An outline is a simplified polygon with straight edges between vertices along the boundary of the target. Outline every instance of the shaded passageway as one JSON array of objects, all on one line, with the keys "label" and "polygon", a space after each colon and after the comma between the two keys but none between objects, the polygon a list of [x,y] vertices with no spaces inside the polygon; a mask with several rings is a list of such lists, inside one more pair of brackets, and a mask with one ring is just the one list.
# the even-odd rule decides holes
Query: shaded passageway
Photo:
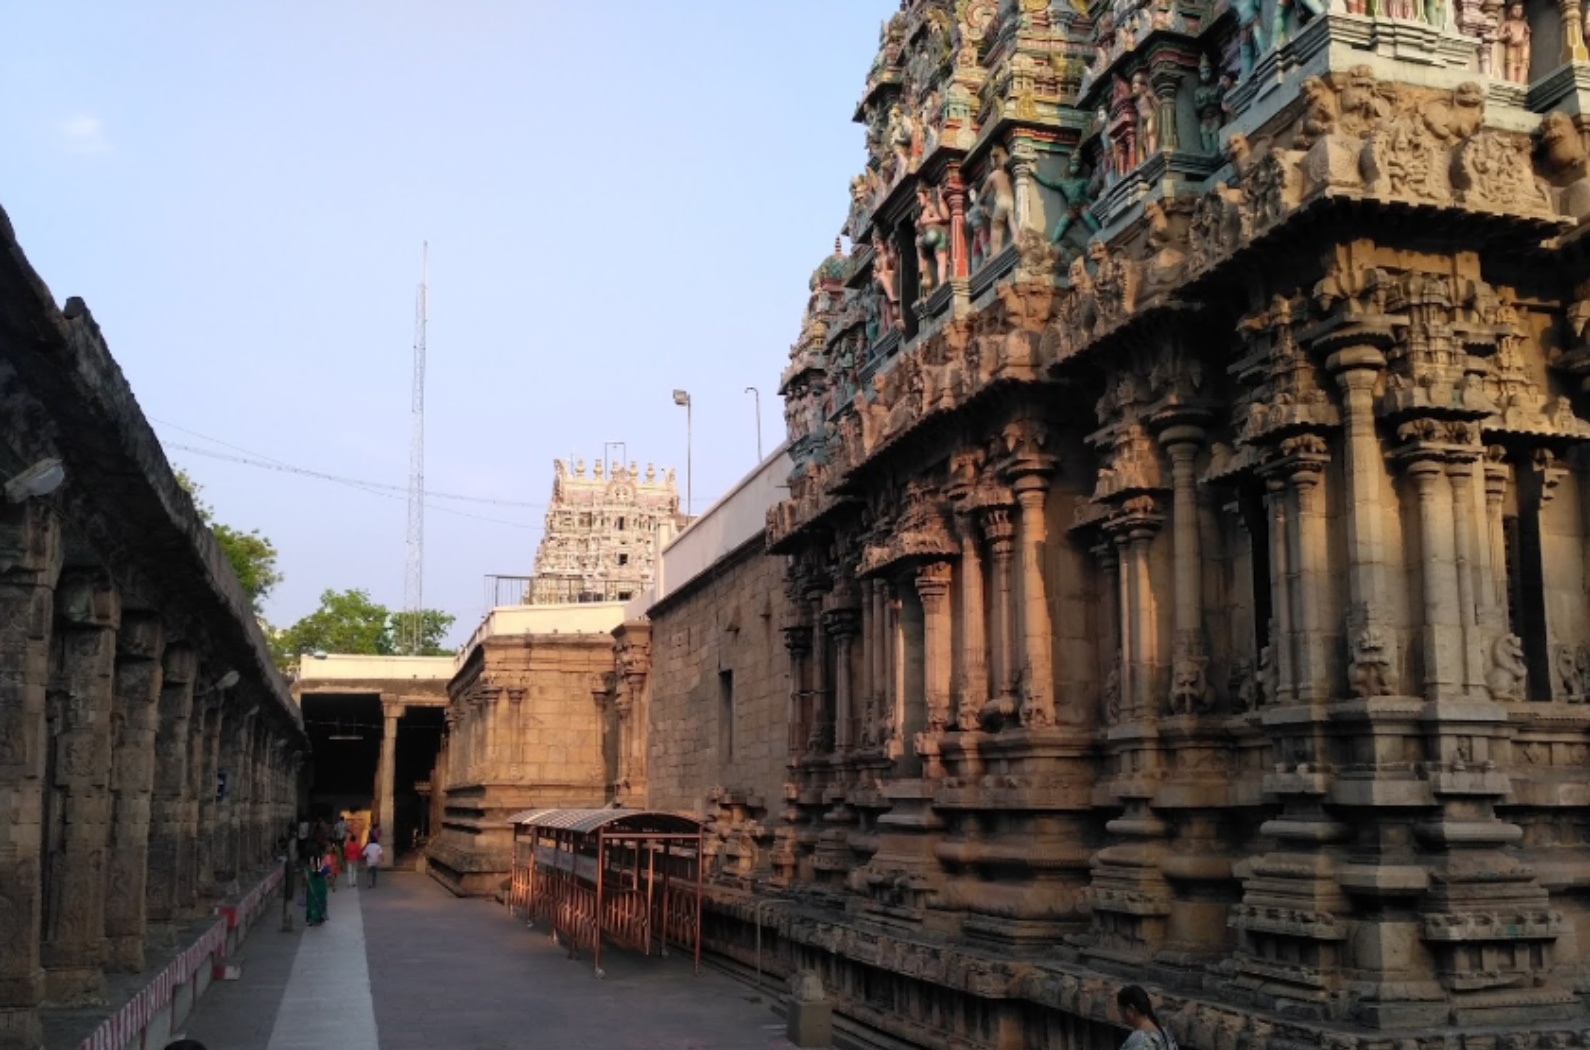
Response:
[{"label": "shaded passageway", "polygon": [[454,672],[452,657],[413,657],[324,654],[305,656],[291,690],[299,701],[313,748],[308,799],[310,816],[331,821],[343,815],[361,836],[372,822],[383,826],[383,843],[401,861],[427,842],[435,823],[432,778],[445,731],[446,683]]},{"label": "shaded passageway", "polygon": [[218,986],[202,1003],[186,1033],[210,1046],[246,1050],[295,1050],[299,1047],[404,1050],[449,1046],[478,1050],[531,1046],[541,1050],[653,1050],[660,1047],[724,1050],[789,1047],[780,1020],[744,986],[711,970],[695,975],[688,961],[603,952],[604,981],[593,979],[587,960],[573,962],[540,931],[528,929],[496,904],[481,899],[459,898],[421,874],[383,872],[378,888],[333,895],[327,925],[304,931],[301,909],[292,935],[262,929],[246,944],[243,980]]}]

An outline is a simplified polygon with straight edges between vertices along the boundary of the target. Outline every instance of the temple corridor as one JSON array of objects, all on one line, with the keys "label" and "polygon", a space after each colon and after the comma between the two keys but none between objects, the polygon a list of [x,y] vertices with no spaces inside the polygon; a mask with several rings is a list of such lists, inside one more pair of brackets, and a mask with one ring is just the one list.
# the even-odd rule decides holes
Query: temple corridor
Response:
[{"label": "temple corridor", "polygon": [[528,929],[492,901],[456,897],[424,875],[382,871],[377,889],[341,887],[330,899],[328,924],[305,931],[298,909],[293,933],[278,933],[263,924],[243,946],[243,979],[216,985],[189,1022],[185,1034],[210,1046],[246,1050],[291,1050],[334,1046],[342,1050],[413,1050],[446,1045],[483,1050],[534,1045],[539,1050],[689,1047],[695,1050],[790,1047],[765,997],[710,969],[697,976],[684,958],[657,959],[621,952],[603,953],[606,980],[593,979],[587,960],[572,961],[539,930]]}]

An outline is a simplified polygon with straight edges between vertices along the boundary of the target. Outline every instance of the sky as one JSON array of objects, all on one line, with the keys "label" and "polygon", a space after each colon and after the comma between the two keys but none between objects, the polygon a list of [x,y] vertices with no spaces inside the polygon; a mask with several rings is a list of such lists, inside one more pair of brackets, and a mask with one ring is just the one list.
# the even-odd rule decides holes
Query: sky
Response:
[{"label": "sky", "polygon": [[[433,498],[425,520],[424,604],[456,615],[452,642],[466,638],[485,610],[485,575],[530,573],[556,457],[604,458],[604,442],[624,442],[629,460],[674,467],[685,498],[686,419],[671,390],[692,394],[694,507],[699,512],[756,464],[755,386],[759,389],[764,452],[783,438],[778,378],[798,329],[810,272],[831,251],[865,147],[851,116],[892,0],[315,0],[238,0],[229,3],[1,0],[0,203],[56,301],[83,296],[173,463],[198,481],[221,521],[271,538],[285,579],[264,607],[268,621],[283,626],[314,610],[321,590],[361,588],[394,609],[403,605],[414,321],[423,242],[429,244],[426,488],[494,503]],[[215,457],[254,458],[391,487],[376,491]]]}]

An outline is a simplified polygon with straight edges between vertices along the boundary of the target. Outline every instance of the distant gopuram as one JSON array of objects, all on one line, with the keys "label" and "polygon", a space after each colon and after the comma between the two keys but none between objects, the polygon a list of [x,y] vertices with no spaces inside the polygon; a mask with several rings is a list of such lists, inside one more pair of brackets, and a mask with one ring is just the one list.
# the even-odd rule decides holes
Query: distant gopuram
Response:
[{"label": "distant gopuram", "polygon": [[666,524],[670,533],[682,523],[673,469],[668,469],[660,476],[649,463],[643,477],[635,464],[612,463],[606,475],[599,459],[588,477],[583,460],[575,460],[571,466],[560,460],[555,461],[552,501],[546,513],[543,536],[537,550],[533,578],[528,591],[527,605],[627,601],[651,583],[657,556],[659,526]]},{"label": "distant gopuram", "polygon": [[944,1048],[1105,1046],[1120,983],[1147,983],[1183,1047],[1584,1047],[1590,876],[1590,457],[1589,65],[1578,3],[1506,5],[1488,0],[910,1],[888,20],[856,114],[868,149],[836,252],[819,266],[783,384],[793,465],[788,496],[768,513],[767,548],[787,561],[782,633],[791,665],[787,809],[769,856],[773,882],[795,897],[788,909],[720,908],[719,944],[748,946],[752,921],[775,925],[785,965],[819,968],[844,1025]]}]

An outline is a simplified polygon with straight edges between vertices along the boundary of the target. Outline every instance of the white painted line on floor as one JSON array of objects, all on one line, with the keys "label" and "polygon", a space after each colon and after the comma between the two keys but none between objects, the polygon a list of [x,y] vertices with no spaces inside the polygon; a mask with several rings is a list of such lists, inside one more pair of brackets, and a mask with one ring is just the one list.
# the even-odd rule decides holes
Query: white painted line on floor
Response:
[{"label": "white painted line on floor", "polygon": [[268,1050],[379,1050],[358,889],[343,884],[335,894],[328,893],[328,922],[305,930],[272,1029]]}]

